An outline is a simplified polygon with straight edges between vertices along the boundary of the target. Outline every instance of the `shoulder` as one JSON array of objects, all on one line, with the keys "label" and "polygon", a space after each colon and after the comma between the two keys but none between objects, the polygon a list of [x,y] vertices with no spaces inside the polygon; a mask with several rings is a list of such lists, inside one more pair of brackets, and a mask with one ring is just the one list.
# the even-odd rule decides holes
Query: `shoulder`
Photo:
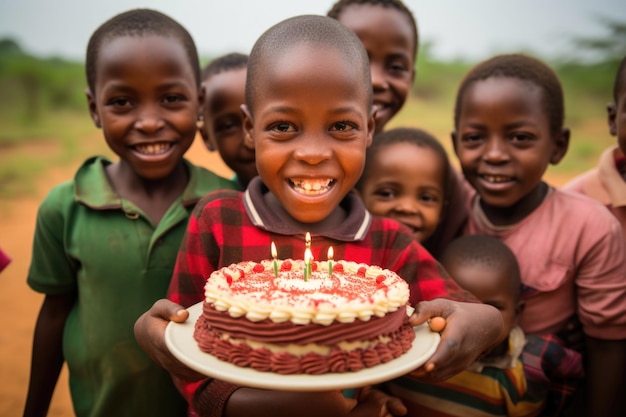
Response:
[{"label": "shoulder", "polygon": [[585,216],[593,216],[585,221],[599,220],[611,222],[616,221],[608,209],[601,203],[585,195],[570,190],[560,189],[555,189],[552,195],[546,201],[552,210],[557,210],[561,211],[563,215],[580,217]]},{"label": "shoulder", "polygon": [[594,168],[576,176],[567,182],[561,189],[567,191],[572,191],[585,194],[586,185],[592,185],[589,183],[594,183],[599,180],[598,177],[598,168]]},{"label": "shoulder", "polygon": [[243,193],[240,191],[232,189],[217,189],[210,192],[202,198],[200,200],[194,209],[194,213],[199,214],[206,210],[219,209],[224,207],[228,207],[232,208],[239,207],[243,208],[243,203],[242,199]]},{"label": "shoulder", "polygon": [[590,242],[623,240],[623,235],[621,224],[608,208],[599,202],[584,195],[566,190],[555,190],[552,196],[547,200],[542,216],[543,220],[542,224],[549,224],[553,227],[559,227],[570,229],[569,238],[575,235],[584,236],[585,241]]},{"label": "shoulder", "polygon": [[38,217],[54,215],[56,213],[64,212],[67,207],[76,204],[75,197],[75,185],[74,180],[69,180],[64,182],[63,182],[56,185],[51,189],[41,203],[38,210]]},{"label": "shoulder", "polygon": [[196,165],[186,160],[184,160],[191,174],[192,182],[195,178],[194,187],[203,194],[206,194],[218,189],[226,189],[239,190],[239,185],[235,182],[220,176],[204,167]]},{"label": "shoulder", "polygon": [[369,232],[374,234],[379,241],[383,236],[385,241],[391,241],[390,240],[403,242],[407,245],[411,242],[417,242],[408,227],[396,220],[391,218],[373,215],[369,231]]}]

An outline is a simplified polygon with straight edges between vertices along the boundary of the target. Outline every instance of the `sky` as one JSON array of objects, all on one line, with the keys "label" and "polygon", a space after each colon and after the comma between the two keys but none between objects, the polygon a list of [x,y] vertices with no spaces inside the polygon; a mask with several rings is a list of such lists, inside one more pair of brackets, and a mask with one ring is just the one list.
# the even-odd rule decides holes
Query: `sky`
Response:
[{"label": "sky", "polygon": [[[101,1],[77,0],[0,0],[0,38],[11,37],[28,53],[48,57],[54,56],[82,61],[88,40],[92,32],[104,21],[118,13],[135,8],[147,7],[166,13],[184,25],[194,38],[201,56],[214,56],[230,52],[248,53],[255,41],[267,28],[284,19],[298,14],[325,14],[336,0],[150,0],[109,0]],[[626,22],[626,5],[623,0],[472,0],[404,0],[417,19],[421,41],[433,42],[432,52],[437,58],[448,59],[461,58],[473,60],[485,59],[494,54],[524,51],[534,53],[543,58],[575,54],[572,39],[578,37],[604,37],[608,33],[598,19],[609,18]]]}]

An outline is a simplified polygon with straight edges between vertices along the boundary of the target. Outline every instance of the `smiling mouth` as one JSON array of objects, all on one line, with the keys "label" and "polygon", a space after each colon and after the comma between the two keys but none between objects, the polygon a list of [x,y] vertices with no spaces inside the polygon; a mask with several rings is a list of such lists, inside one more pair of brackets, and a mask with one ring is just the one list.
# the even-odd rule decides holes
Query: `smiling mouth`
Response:
[{"label": "smiling mouth", "polygon": [[513,178],[508,176],[498,175],[480,175],[480,178],[486,181],[487,182],[496,184],[509,182],[513,181]]},{"label": "smiling mouth", "polygon": [[392,105],[389,103],[382,103],[378,102],[380,103],[374,103],[373,108],[378,112],[380,112],[391,109]]},{"label": "smiling mouth", "polygon": [[290,179],[288,180],[292,188],[298,193],[305,195],[320,195],[329,191],[332,187],[336,181],[330,178],[325,179]]},{"label": "smiling mouth", "polygon": [[172,143],[166,142],[161,143],[143,144],[133,146],[133,149],[137,152],[144,155],[158,155],[166,153],[173,147]]}]

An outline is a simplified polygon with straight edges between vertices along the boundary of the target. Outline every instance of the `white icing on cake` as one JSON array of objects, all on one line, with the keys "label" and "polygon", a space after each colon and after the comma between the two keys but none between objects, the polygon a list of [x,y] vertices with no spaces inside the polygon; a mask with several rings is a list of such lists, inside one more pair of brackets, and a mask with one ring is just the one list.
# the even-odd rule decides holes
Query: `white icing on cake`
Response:
[{"label": "white icing on cake", "polygon": [[277,260],[278,278],[274,274],[274,261],[266,260],[259,263],[253,262],[234,264],[213,273],[207,281],[205,288],[206,302],[212,304],[216,310],[228,312],[231,317],[245,316],[249,321],[259,321],[268,319],[275,323],[290,321],[295,324],[302,325],[313,323],[328,325],[334,322],[350,323],[356,320],[368,321],[372,316],[382,317],[407,303],[409,296],[408,284],[394,272],[374,266],[344,261],[333,261],[333,275],[329,276],[328,261],[313,261],[312,274],[305,282],[303,273],[304,260],[287,260]]}]

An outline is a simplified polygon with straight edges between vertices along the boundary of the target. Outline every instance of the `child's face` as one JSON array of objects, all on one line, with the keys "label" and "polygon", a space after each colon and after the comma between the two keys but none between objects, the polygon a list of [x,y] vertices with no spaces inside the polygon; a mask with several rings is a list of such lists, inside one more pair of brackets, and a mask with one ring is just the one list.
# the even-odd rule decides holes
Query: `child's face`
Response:
[{"label": "child's face", "polygon": [[239,180],[242,184],[246,184],[257,174],[253,149],[244,144],[243,117],[240,106],[245,103],[246,68],[241,68],[222,72],[212,76],[203,82],[204,100],[203,108],[204,124],[201,133],[208,150],[218,150],[225,164],[236,173]]},{"label": "child's face", "polygon": [[121,163],[128,164],[135,173],[141,177],[151,179],[162,179],[169,175],[191,145],[195,137],[199,101],[197,83],[187,54],[179,39],[151,35],[134,37],[130,36],[118,37],[103,43],[96,63],[96,76],[95,91],[87,91],[90,112],[96,126],[101,127],[107,144],[120,158]]},{"label": "child's face", "polygon": [[444,166],[439,155],[431,148],[418,146],[407,142],[400,142],[381,147],[368,162],[367,178],[363,182],[360,193],[367,208],[372,214],[394,218],[409,227],[418,241],[423,243],[435,230],[440,218],[444,202]]},{"label": "child's face", "polygon": [[617,102],[609,105],[608,108],[608,118],[610,133],[617,137],[617,142],[620,149],[625,156],[626,154],[626,70],[621,72],[621,85],[624,86],[618,93]]},{"label": "child's face", "polygon": [[414,67],[415,57],[415,37],[407,16],[396,9],[372,5],[351,5],[341,13],[339,21],[356,33],[366,48],[370,61],[370,66],[374,96],[374,105],[377,110],[376,117],[376,132],[382,131],[387,123],[395,116],[402,107],[408,95],[414,79],[415,71]]},{"label": "child's face", "polygon": [[366,148],[371,142],[374,121],[369,104],[367,86],[358,73],[358,66],[348,61],[336,49],[316,47],[301,43],[282,53],[280,57],[264,67],[257,76],[258,86],[255,90],[251,105],[254,113],[250,114],[248,107],[243,107],[245,113],[244,128],[249,135],[246,140],[254,143],[258,171],[264,183],[292,217],[301,223],[318,223],[327,218],[338,206],[341,201],[354,186],[363,171]]},{"label": "child's face", "polygon": [[545,113],[542,98],[543,91],[537,86],[528,82],[512,78],[492,77],[485,80],[474,82],[466,91],[462,99],[457,130],[453,133],[454,147],[465,177],[480,195],[484,204],[498,208],[508,208],[521,202],[524,207],[536,207],[541,201],[526,201],[532,199],[539,199],[538,187],[549,164],[557,164],[566,152],[570,132],[564,129],[556,135],[551,134],[548,116]]},{"label": "child's face", "polygon": [[502,333],[503,337],[507,337],[511,330],[517,325],[522,303],[515,296],[511,288],[508,275],[509,271],[504,268],[495,267],[477,264],[460,266],[454,262],[450,265],[445,265],[446,270],[460,286],[471,293],[479,300],[483,303],[493,306],[501,312],[503,319],[504,325]]}]

